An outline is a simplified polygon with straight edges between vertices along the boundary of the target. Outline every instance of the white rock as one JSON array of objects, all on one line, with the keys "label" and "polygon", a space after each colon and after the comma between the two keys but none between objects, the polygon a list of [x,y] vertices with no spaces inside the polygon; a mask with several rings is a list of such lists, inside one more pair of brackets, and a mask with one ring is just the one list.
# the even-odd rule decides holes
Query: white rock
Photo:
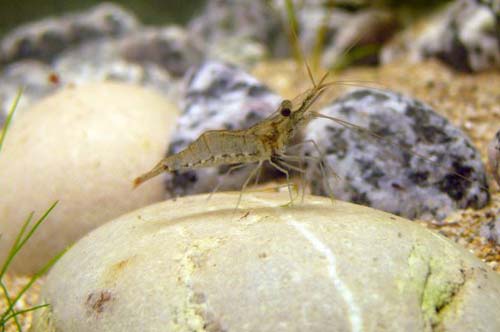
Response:
[{"label": "white rock", "polygon": [[407,220],[366,207],[315,197],[306,197],[306,203],[292,207],[279,207],[287,202],[287,194],[244,194],[240,210],[234,210],[238,194],[217,194],[207,203],[206,196],[191,196],[158,204],[130,213],[102,226],[78,242],[56,265],[50,273],[41,295],[50,306],[38,313],[32,331],[130,331],[366,331],[500,331],[500,276],[465,250],[439,235]]},{"label": "white rock", "polygon": [[56,200],[61,201],[47,220],[19,254],[12,269],[18,272],[33,272],[55,254],[97,226],[126,212],[162,199],[165,193],[161,179],[156,179],[136,190],[132,190],[133,179],[150,168],[165,154],[170,131],[175,124],[177,109],[160,95],[136,86],[112,83],[101,83],[76,87],[69,87],[41,101],[15,118],[0,156],[0,250],[1,263],[25,219],[31,211],[36,211],[35,217],[39,216]]}]

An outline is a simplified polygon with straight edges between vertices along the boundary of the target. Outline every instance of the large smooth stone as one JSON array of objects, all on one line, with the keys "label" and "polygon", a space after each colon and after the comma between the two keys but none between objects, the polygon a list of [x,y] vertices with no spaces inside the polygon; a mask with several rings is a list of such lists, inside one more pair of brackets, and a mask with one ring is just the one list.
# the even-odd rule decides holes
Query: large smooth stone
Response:
[{"label": "large smooth stone", "polygon": [[97,226],[124,213],[160,200],[164,197],[165,192],[160,178],[155,179],[136,190],[132,190],[133,179],[150,168],[162,157],[167,146],[169,133],[175,124],[177,109],[159,94],[136,86],[112,83],[102,83],[68,88],[41,101],[16,117],[0,155],[0,249],[0,263],[4,259],[23,222],[32,210],[38,218],[54,201],[59,200],[59,204],[14,261],[13,270],[24,273],[32,273],[58,252]]},{"label": "large smooth stone", "polygon": [[255,194],[245,193],[239,210],[235,211],[238,194],[216,194],[208,203],[205,195],[187,197],[150,206],[123,216],[97,229],[78,242],[52,269],[42,291],[42,298],[51,306],[39,312],[32,331],[151,331],[455,331],[500,331],[500,276],[465,250],[439,235],[405,219],[366,207],[318,197],[306,197],[305,203],[289,207],[281,207],[288,202],[287,194],[265,193]]}]

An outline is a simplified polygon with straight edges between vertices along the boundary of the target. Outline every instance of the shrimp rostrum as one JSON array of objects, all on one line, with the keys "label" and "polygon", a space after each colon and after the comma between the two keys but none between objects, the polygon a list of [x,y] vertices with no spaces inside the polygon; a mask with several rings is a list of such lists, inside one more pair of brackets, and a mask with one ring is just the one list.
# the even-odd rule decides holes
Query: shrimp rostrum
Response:
[{"label": "shrimp rostrum", "polygon": [[331,83],[324,82],[328,74],[327,72],[316,85],[313,80],[313,87],[306,92],[304,97],[296,106],[289,100],[283,100],[277,111],[267,118],[251,127],[243,130],[213,130],[205,132],[183,150],[178,153],[170,155],[161,160],[153,169],[135,179],[134,187],[164,172],[170,172],[224,165],[239,164],[229,169],[228,173],[237,168],[250,163],[257,163],[257,167],[253,169],[243,185],[242,190],[246,188],[249,182],[260,170],[265,161],[286,175],[291,199],[292,199],[289,175],[287,168],[301,170],[285,161],[293,156],[287,156],[285,152],[298,130],[302,128],[311,120],[320,114],[308,110]]}]

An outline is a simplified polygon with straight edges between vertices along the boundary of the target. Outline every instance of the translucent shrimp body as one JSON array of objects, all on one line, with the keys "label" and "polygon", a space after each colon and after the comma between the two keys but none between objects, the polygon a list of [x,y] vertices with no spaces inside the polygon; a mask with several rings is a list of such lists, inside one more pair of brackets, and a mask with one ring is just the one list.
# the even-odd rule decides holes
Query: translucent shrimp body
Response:
[{"label": "translucent shrimp body", "polygon": [[232,164],[247,164],[259,162],[259,167],[264,161],[268,161],[279,170],[284,170],[270,160],[274,157],[282,155],[284,151],[291,141],[298,129],[304,126],[313,118],[312,114],[308,114],[307,111],[329,84],[322,84],[327,75],[326,73],[318,84],[308,91],[300,104],[294,109],[291,100],[284,100],[274,114],[246,130],[218,130],[208,131],[204,133],[182,151],[168,156],[162,160],[151,170],[135,179],[134,187],[164,172],[169,172]]}]

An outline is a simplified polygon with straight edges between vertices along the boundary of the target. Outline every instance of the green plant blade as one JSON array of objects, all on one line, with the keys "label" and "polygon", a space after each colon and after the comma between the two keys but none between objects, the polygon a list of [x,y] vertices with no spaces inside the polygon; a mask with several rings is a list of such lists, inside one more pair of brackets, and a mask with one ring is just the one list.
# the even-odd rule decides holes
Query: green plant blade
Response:
[{"label": "green plant blade", "polygon": [[0,271],[0,285],[5,295],[8,307],[0,316],[0,327],[5,331],[5,325],[8,320],[13,319],[19,332],[23,331],[17,317],[21,313],[34,310],[41,306],[37,306],[19,311],[15,311],[15,306],[20,299],[26,292],[41,276],[47,272],[64,253],[66,251],[63,251],[54,257],[41,268],[29,281],[12,300],[7,288],[2,280],[12,261],[19,251],[23,248],[26,243],[33,235],[41,224],[46,220],[48,216],[59,202],[55,201],[35,223],[32,227],[29,227],[33,217],[33,213],[30,214],[23,224],[9,252],[9,254]]},{"label": "green plant blade", "polygon": [[[0,278],[0,287],[2,288],[8,308],[13,308],[13,305],[7,288]],[[19,332],[22,330],[19,322],[17,318],[17,316],[12,316],[14,318],[14,322]],[[0,325],[4,326],[10,318],[0,319]],[[11,311],[6,310],[5,313],[2,313],[2,317],[5,314],[9,314],[10,311],[11,315],[15,314],[15,311]]]},{"label": "green plant blade", "polygon": [[290,26],[290,40],[292,47],[295,59],[299,65],[302,61],[302,54],[299,43],[298,38],[298,30],[299,26],[295,8],[292,0],[285,0],[285,6],[289,24]]},{"label": "green plant blade", "polygon": [[15,98],[13,104],[12,104],[6,119],[4,125],[2,132],[0,134],[0,151],[2,150],[3,144],[8,130],[15,111],[16,110],[23,91],[23,88],[19,88],[19,89]]},{"label": "green plant blade", "polygon": [[11,262],[15,256],[15,252],[18,247],[21,240],[25,232],[33,217],[34,213],[32,212],[25,221],[22,226],[14,242],[9,251],[9,253],[0,271],[0,279],[3,278],[3,277],[7,270]]},{"label": "green plant blade", "polygon": [[6,317],[5,321],[7,321],[10,319],[12,319],[19,315],[39,309],[50,306],[48,305],[50,304],[40,304],[42,305],[37,305],[30,308],[18,311],[16,311],[12,314]]},{"label": "green plant blade", "polygon": [[22,248],[25,244],[31,237],[38,228],[46,219],[51,212],[56,206],[58,203],[58,201],[55,201],[49,208],[37,221],[22,240],[18,243],[17,247],[13,251],[8,260],[6,265],[5,271],[2,269],[1,273],[0,271],[0,276],[2,276],[5,272],[7,268],[10,264],[12,260]]},{"label": "green plant blade", "polygon": [[30,280],[21,290],[13,300],[7,311],[0,317],[0,321],[4,321],[6,316],[8,316],[8,312],[11,312],[16,304],[28,289],[43,275],[63,256],[67,249],[65,249],[55,256],[48,262],[36,273],[33,276]]}]

